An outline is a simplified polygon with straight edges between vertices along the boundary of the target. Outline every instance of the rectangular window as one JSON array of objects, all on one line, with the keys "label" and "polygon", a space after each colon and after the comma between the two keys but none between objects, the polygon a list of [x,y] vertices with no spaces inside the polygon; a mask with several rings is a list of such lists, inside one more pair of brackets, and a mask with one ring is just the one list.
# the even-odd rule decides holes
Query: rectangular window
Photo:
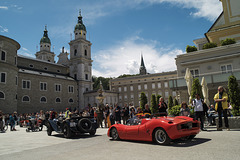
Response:
[{"label": "rectangular window", "polygon": [[191,69],[190,71],[193,77],[199,77],[199,69]]},{"label": "rectangular window", "polygon": [[133,86],[130,86],[130,91],[133,91]]},{"label": "rectangular window", "polygon": [[[70,85],[68,87],[68,93],[74,93],[74,86]],[[86,91],[89,91],[87,89],[89,88],[86,88]]]},{"label": "rectangular window", "polygon": [[61,84],[55,84],[55,90],[56,92],[60,92],[61,90]]},{"label": "rectangular window", "polygon": [[167,88],[168,88],[168,82],[164,82],[164,87]]},{"label": "rectangular window", "polygon": [[126,92],[127,91],[127,87],[125,85],[124,87],[124,92]]},{"label": "rectangular window", "polygon": [[173,97],[176,97],[176,91],[173,91],[172,94]]},{"label": "rectangular window", "polygon": [[47,91],[47,82],[40,82],[40,91]]},{"label": "rectangular window", "polygon": [[161,88],[161,83],[159,81],[158,86],[158,88]]},{"label": "rectangular window", "polygon": [[119,96],[119,101],[123,100],[122,99],[122,96]]},{"label": "rectangular window", "polygon": [[6,83],[6,73],[2,73],[4,72],[0,73],[0,82],[2,83]]},{"label": "rectangular window", "polygon": [[118,91],[121,92],[121,87],[120,88],[119,86]]},{"label": "rectangular window", "polygon": [[30,89],[31,85],[31,81],[29,80],[22,80],[22,89]]},{"label": "rectangular window", "polygon": [[167,91],[165,91],[165,98],[168,98],[169,96],[169,92]]},{"label": "rectangular window", "polygon": [[85,79],[88,80],[88,74],[85,74]]},{"label": "rectangular window", "polygon": [[158,91],[158,95],[162,96],[162,91]]},{"label": "rectangular window", "polygon": [[1,59],[2,61],[6,61],[6,54],[3,50],[1,53]]},{"label": "rectangular window", "polygon": [[232,71],[232,65],[230,64],[225,64],[227,65],[222,65],[221,68],[222,73],[231,73]]},{"label": "rectangular window", "polygon": [[127,98],[127,95],[124,95],[124,99],[126,102]]},{"label": "rectangular window", "polygon": [[155,83],[152,83],[152,89],[155,89]]},{"label": "rectangular window", "polygon": [[16,80],[15,78],[16,81],[15,84],[18,85],[18,76],[16,76]]},{"label": "rectangular window", "polygon": [[134,98],[134,94],[131,94],[131,100],[135,99]]},{"label": "rectangular window", "polygon": [[144,84],[144,89],[147,90],[147,84]]},{"label": "rectangular window", "polygon": [[141,85],[138,85],[138,90],[141,90]]}]

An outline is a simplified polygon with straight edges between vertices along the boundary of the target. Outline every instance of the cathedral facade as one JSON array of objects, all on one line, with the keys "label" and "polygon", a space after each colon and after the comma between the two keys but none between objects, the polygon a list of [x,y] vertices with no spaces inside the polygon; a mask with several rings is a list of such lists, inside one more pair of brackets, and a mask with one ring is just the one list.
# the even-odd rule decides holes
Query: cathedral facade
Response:
[{"label": "cathedral facade", "polygon": [[78,17],[78,21],[74,30],[74,39],[69,42],[70,48],[70,53],[64,52],[64,47],[58,57],[58,62],[54,63],[55,55],[51,50],[51,42],[48,36],[47,28],[45,28],[43,36],[40,41],[40,50],[35,54],[37,58],[31,58],[23,56],[17,54],[17,50],[20,49],[20,44],[16,41],[10,38],[0,35],[0,102],[1,110],[5,113],[10,113],[14,111],[21,113],[37,112],[40,110],[48,110],[52,108],[58,111],[63,111],[67,107],[80,109],[87,106],[88,102],[84,100],[84,93],[86,96],[88,92],[92,91],[92,73],[91,42],[86,39],[87,32],[80,13]]}]

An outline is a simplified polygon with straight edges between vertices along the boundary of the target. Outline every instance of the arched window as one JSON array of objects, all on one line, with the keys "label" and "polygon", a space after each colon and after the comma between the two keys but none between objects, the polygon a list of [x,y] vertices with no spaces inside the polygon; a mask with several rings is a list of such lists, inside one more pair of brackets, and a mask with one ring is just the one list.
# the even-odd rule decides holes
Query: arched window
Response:
[{"label": "arched window", "polygon": [[44,96],[40,98],[40,102],[42,103],[46,103],[47,101],[46,96],[45,98]]},{"label": "arched window", "polygon": [[3,91],[2,93],[0,90],[0,99],[5,99],[5,95]]},{"label": "arched window", "polygon": [[61,99],[60,98],[56,98],[56,102],[55,100],[56,103],[61,103]]},{"label": "arched window", "polygon": [[23,96],[22,101],[23,102],[30,102],[30,100],[29,96]]},{"label": "arched window", "polygon": [[87,56],[87,50],[85,50],[85,56]]},{"label": "arched window", "polygon": [[78,55],[77,54],[77,49],[75,49],[74,52],[74,56]]},{"label": "arched window", "polygon": [[72,98],[70,98],[69,101],[69,103],[73,103],[74,102]]}]

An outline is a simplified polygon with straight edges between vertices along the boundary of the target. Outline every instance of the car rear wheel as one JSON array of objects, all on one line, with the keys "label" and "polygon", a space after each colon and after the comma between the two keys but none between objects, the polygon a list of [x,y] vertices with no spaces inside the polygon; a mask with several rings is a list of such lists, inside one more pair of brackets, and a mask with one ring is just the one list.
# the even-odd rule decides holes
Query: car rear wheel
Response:
[{"label": "car rear wheel", "polygon": [[162,145],[165,145],[169,144],[171,140],[164,129],[160,128],[159,128],[155,130],[154,135],[153,133],[155,143]]},{"label": "car rear wheel", "polygon": [[69,126],[66,124],[64,124],[63,131],[64,137],[66,138],[70,138],[72,135],[72,131],[71,131]]},{"label": "car rear wheel", "polygon": [[111,136],[113,140],[119,140],[120,138],[118,132],[116,128],[112,128],[111,131]]},{"label": "car rear wheel", "polygon": [[52,128],[50,124],[48,122],[47,127],[47,132],[48,136],[51,136],[52,132]]}]

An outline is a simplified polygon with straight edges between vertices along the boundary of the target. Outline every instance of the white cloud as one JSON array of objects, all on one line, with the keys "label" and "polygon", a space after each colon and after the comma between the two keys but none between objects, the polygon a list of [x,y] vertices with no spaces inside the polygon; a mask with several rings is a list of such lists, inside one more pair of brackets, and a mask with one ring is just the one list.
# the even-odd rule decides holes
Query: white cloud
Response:
[{"label": "white cloud", "polygon": [[0,32],[8,32],[8,29],[2,26],[0,26]]},{"label": "white cloud", "polygon": [[25,47],[21,47],[18,52],[18,55],[21,55],[33,58],[35,58],[35,56],[32,52],[31,54],[31,51],[30,51],[26,48]]},{"label": "white cloud", "polygon": [[[143,39],[136,36],[137,37],[132,37],[109,48],[104,50],[102,50],[96,53],[96,56],[93,57],[94,61],[93,71],[93,75],[97,76],[110,77],[116,77],[123,74],[139,74],[139,69],[141,57],[141,53],[143,54],[144,62],[148,73],[158,73],[160,72],[176,70],[175,59],[176,55],[185,53],[181,50],[177,49],[171,49],[167,47],[165,48],[157,48],[157,43],[153,41],[147,41]],[[99,68],[95,68],[96,65]]]},{"label": "white cloud", "polygon": [[6,6],[0,6],[0,9],[8,10],[8,7]]}]

